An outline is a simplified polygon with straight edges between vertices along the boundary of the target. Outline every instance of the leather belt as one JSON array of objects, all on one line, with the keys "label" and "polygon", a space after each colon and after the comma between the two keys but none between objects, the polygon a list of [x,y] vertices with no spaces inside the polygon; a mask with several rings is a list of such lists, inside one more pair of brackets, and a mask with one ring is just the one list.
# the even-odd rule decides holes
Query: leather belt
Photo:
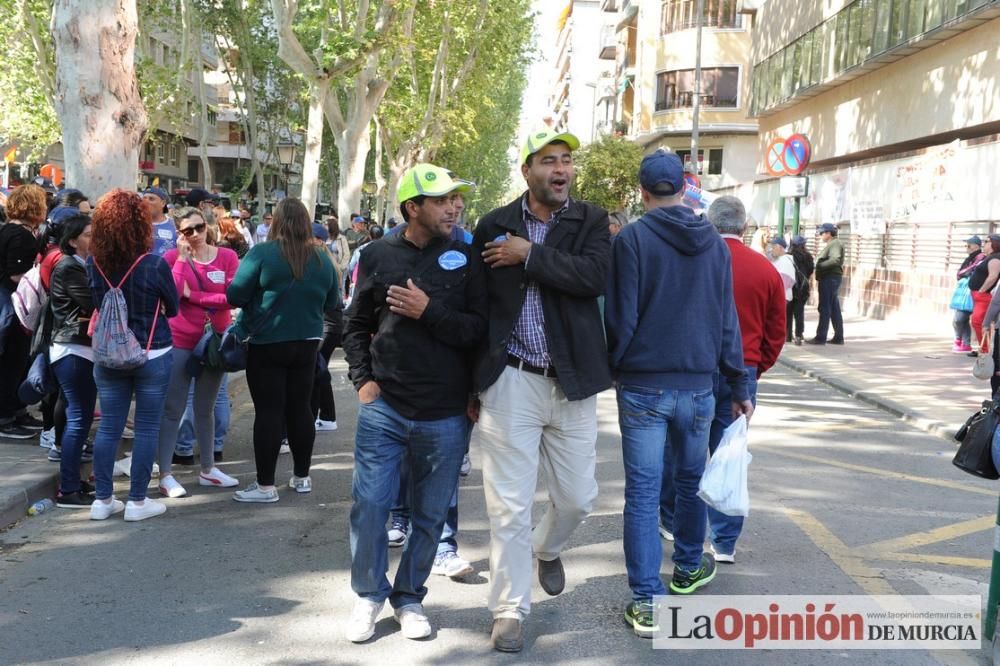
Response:
[{"label": "leather belt", "polygon": [[530,373],[554,379],[557,375],[556,370],[552,365],[545,368],[534,366],[527,363],[523,360],[511,354],[508,354],[507,361],[507,365]]}]

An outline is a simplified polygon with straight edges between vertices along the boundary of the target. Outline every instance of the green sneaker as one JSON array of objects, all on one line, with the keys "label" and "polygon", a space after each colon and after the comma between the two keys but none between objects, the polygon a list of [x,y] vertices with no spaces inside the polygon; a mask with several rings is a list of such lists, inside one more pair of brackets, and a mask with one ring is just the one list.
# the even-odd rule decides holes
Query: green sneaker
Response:
[{"label": "green sneaker", "polygon": [[652,638],[659,629],[655,624],[654,619],[654,606],[652,600],[646,600],[642,601],[634,601],[627,606],[624,616],[625,622],[631,626],[637,636],[645,638]]},{"label": "green sneaker", "polygon": [[669,589],[676,594],[690,594],[712,581],[716,574],[716,562],[710,555],[703,553],[700,567],[693,571],[685,571],[675,567]]}]

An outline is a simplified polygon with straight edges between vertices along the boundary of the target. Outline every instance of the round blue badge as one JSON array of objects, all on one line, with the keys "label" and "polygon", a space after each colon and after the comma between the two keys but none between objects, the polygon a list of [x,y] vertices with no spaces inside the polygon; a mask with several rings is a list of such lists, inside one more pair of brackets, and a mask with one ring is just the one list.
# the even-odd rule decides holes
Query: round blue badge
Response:
[{"label": "round blue badge", "polygon": [[438,262],[442,269],[449,271],[455,270],[465,266],[468,262],[466,256],[461,252],[455,250],[451,250],[444,253],[439,257]]},{"label": "round blue badge", "polygon": [[498,243],[506,242],[507,238],[506,234],[501,234],[496,237],[493,241],[493,242]]}]

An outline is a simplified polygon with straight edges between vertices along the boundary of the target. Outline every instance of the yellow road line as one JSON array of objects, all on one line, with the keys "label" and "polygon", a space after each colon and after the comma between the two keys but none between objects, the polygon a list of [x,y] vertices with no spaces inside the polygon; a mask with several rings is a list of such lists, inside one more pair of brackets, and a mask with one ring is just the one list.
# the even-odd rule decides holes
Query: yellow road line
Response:
[{"label": "yellow road line", "polygon": [[932,544],[991,529],[996,525],[996,516],[985,516],[982,517],[948,525],[922,532],[907,535],[874,543],[864,546],[863,550],[875,553],[893,553],[912,549],[921,546]]},{"label": "yellow road line", "polygon": [[853,554],[849,548],[816,518],[807,512],[795,509],[785,508],[784,513],[850,578],[865,592],[872,595],[893,595],[897,593],[880,573],[864,564],[860,558]]},{"label": "yellow road line", "polygon": [[758,444],[752,448],[757,449],[764,449],[771,453],[787,457],[841,468],[893,479],[909,481],[994,497],[998,495],[996,491],[972,486],[955,481],[911,475],[899,472],[895,472],[857,464],[847,463],[827,458],[782,450],[771,446]]},{"label": "yellow road line", "polygon": [[991,560],[985,559],[929,554],[903,553],[866,553],[870,559],[876,559],[889,561],[922,563],[985,569],[991,569]]}]

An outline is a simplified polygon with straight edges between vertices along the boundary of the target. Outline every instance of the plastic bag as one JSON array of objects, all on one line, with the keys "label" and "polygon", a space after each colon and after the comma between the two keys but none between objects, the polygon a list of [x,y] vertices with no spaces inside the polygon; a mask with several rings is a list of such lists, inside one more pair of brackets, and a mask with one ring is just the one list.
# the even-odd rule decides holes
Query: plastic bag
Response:
[{"label": "plastic bag", "polygon": [[706,466],[699,487],[698,496],[710,506],[724,514],[732,516],[747,516],[749,512],[748,466],[753,456],[748,452],[747,437],[747,423],[745,415],[741,415],[724,431],[720,444]]}]

